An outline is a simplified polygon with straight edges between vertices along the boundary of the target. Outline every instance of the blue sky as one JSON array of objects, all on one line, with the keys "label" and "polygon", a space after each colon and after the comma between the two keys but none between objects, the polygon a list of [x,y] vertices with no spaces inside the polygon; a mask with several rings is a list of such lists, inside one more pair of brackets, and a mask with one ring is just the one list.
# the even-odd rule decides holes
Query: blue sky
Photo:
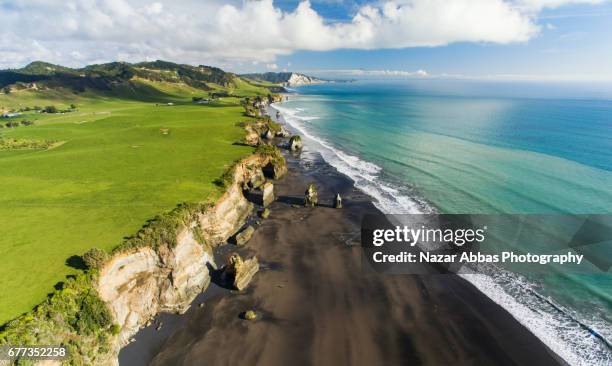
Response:
[{"label": "blue sky", "polygon": [[112,61],[136,61],[162,59],[183,63],[216,65],[235,72],[267,71],[299,71],[322,75],[359,76],[444,77],[514,79],[612,80],[612,1],[604,0],[314,0],[309,1],[287,0],[74,0],[59,3],[52,0],[0,0],[0,53],[0,67],[18,67],[34,60],[43,60],[70,66]]},{"label": "blue sky", "polygon": [[[373,50],[341,50],[322,52],[299,51],[292,55],[279,57],[277,65],[283,68],[291,68],[308,71],[342,69],[391,70],[424,70],[433,75],[448,74],[469,76],[528,77],[552,79],[565,78],[612,79],[612,3],[580,4],[544,10],[538,17],[537,21],[542,27],[541,32],[528,41],[510,44],[474,43],[463,42],[439,47],[426,47]],[[346,19],[356,8],[354,1],[313,2],[313,8],[331,18]],[[285,0],[278,3],[282,8],[289,9],[296,6],[297,1]]]}]

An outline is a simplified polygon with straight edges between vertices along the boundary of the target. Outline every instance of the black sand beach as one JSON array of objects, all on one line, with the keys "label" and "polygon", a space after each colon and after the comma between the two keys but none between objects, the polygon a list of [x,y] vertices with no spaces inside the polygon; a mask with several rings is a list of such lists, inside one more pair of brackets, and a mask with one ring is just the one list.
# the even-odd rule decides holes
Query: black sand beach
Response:
[{"label": "black sand beach", "polygon": [[[257,255],[262,267],[245,292],[207,290],[185,316],[165,315],[163,334],[149,327],[136,336],[136,341],[121,351],[121,365],[285,365],[289,364],[348,365],[551,365],[562,364],[540,341],[503,309],[466,281],[455,275],[401,276],[380,275],[362,266],[359,238],[361,216],[377,211],[369,197],[354,188],[352,182],[323,161],[318,154],[304,151],[301,158],[287,155],[289,174],[275,185],[277,201],[272,204],[270,217],[262,221],[249,243],[238,250],[243,256]],[[303,192],[310,181],[318,186],[321,206],[314,208],[302,207]],[[260,317],[252,322],[241,319],[240,313],[253,308]],[[344,209],[333,209],[331,205],[335,192],[342,194]],[[220,256],[228,255],[237,248],[229,245],[222,249]]]}]

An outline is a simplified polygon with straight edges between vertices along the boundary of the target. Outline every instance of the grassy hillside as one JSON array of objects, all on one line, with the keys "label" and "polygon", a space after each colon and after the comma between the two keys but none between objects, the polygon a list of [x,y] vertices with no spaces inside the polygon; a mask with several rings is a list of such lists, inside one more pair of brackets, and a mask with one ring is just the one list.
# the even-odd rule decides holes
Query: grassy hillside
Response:
[{"label": "grassy hillside", "polygon": [[[228,74],[186,76],[176,70],[184,66],[166,63],[146,66],[148,73],[169,74],[157,79],[142,74],[91,76],[95,72],[102,74],[109,68],[90,68],[90,76],[63,76],[55,72],[53,65],[39,63],[17,72],[22,79],[36,74],[36,87],[10,84],[8,94],[0,94],[0,108],[6,111],[53,105],[59,110],[70,110],[71,103],[76,109],[62,114],[25,111],[21,116],[0,120],[1,125],[14,120],[19,126],[0,128],[0,219],[3,225],[0,240],[0,324],[28,311],[43,300],[67,276],[78,272],[79,261],[75,258],[94,246],[108,250],[121,243],[123,238],[134,233],[156,214],[172,210],[178,203],[213,200],[221,193],[214,182],[233,161],[251,152],[251,148],[232,144],[243,136],[243,130],[234,124],[245,119],[239,98],[230,96],[204,104],[193,104],[192,97],[207,97],[209,92],[220,92],[237,96],[266,95],[268,91]],[[41,148],[33,142],[49,142],[50,149]],[[34,125],[22,125],[21,120],[32,121]],[[71,69],[61,68],[60,73],[72,73]],[[90,79],[75,83],[76,78]],[[85,86],[76,91],[74,85]]]}]

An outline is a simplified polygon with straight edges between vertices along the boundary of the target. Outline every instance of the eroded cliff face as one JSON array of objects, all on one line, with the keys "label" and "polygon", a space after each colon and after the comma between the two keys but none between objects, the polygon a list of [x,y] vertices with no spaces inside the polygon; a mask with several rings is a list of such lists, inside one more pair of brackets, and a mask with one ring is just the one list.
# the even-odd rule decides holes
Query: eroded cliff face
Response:
[{"label": "eroded cliff face", "polygon": [[[183,313],[198,294],[207,288],[210,282],[209,267],[216,267],[212,253],[212,248],[225,242],[242,227],[253,209],[253,204],[246,199],[243,193],[244,184],[263,174],[262,168],[271,164],[271,157],[256,154],[243,160],[235,166],[231,183],[221,198],[212,206],[197,215],[195,221],[178,231],[175,246],[164,245],[156,250],[149,247],[144,247],[116,255],[100,270],[97,288],[101,299],[107,303],[113,315],[115,321],[121,328],[116,344],[116,351],[128,343],[130,338],[156,315],[162,311]],[[195,235],[199,227],[201,235]],[[199,242],[196,238],[203,239],[204,243]]]},{"label": "eroded cliff face", "polygon": [[119,346],[125,345],[134,334],[153,317],[161,311],[182,312],[186,311],[190,303],[197,294],[207,287],[210,282],[207,265],[214,265],[212,254],[202,245],[194,239],[192,230],[186,228],[180,233],[175,248],[162,247],[157,252],[150,248],[141,248],[131,253],[127,253],[116,256],[101,270],[98,285],[99,295],[109,306],[116,322],[122,327],[118,338]]}]

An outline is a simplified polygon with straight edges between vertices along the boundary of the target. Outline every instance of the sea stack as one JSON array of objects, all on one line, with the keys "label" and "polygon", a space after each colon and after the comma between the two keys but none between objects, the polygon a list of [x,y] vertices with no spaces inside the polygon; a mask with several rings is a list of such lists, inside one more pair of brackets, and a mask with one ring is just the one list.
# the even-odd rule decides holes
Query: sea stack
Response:
[{"label": "sea stack", "polygon": [[267,182],[263,184],[262,189],[262,201],[261,203],[263,207],[265,207],[272,203],[275,199],[274,194],[274,187],[272,183],[271,182]]},{"label": "sea stack", "polygon": [[230,278],[227,279],[231,280],[232,287],[240,291],[247,287],[254,275],[258,272],[259,268],[258,260],[255,256],[250,259],[244,260],[236,252],[229,257],[227,264],[224,268],[224,274]]},{"label": "sea stack", "polygon": [[334,208],[338,209],[342,208],[342,199],[339,193],[337,193],[334,200]]},{"label": "sea stack", "polygon": [[302,140],[301,142],[301,138],[299,135],[295,135],[291,137],[289,143],[290,150],[294,151],[299,150],[303,147]]},{"label": "sea stack", "polygon": [[309,183],[307,190],[305,191],[305,195],[304,202],[305,206],[309,206],[313,207],[317,205],[318,201],[318,193],[316,187],[313,183]]}]

